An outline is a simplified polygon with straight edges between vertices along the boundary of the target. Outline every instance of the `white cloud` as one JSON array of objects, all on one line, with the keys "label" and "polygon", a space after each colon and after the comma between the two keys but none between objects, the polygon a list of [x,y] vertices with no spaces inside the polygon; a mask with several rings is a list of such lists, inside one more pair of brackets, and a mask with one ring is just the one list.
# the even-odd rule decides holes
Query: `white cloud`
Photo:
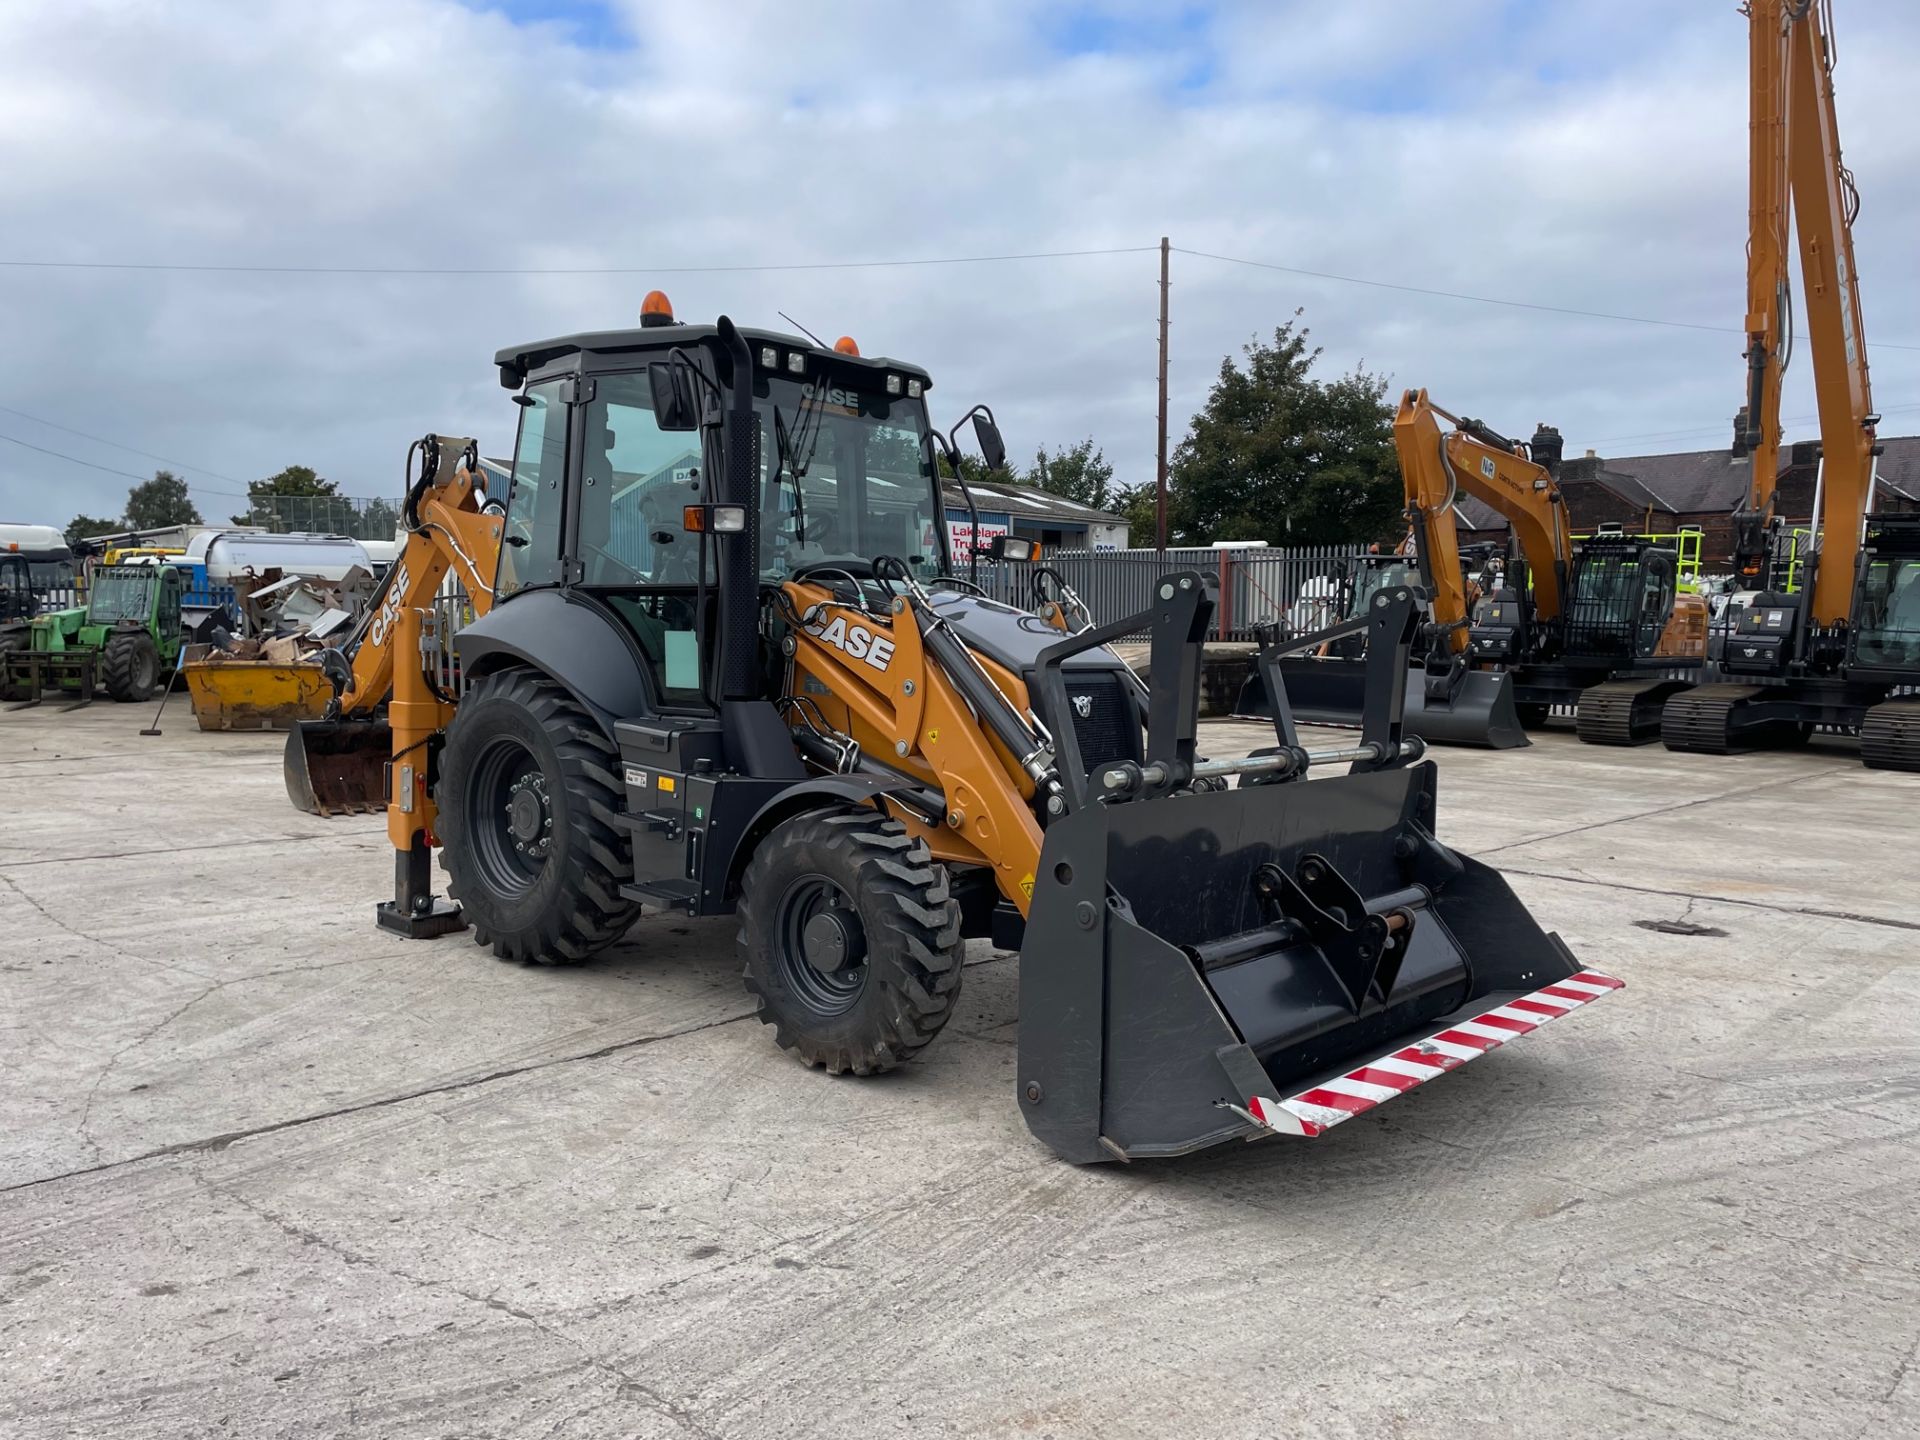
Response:
[{"label": "white cloud", "polygon": [[[581,50],[563,25],[525,26],[445,0],[190,7],[18,0],[0,10],[0,251],[6,258],[383,266],[692,266],[1149,246],[1166,233],[1180,246],[1422,286],[1737,327],[1743,306],[1745,39],[1742,19],[1724,6],[1684,15],[1651,0],[1581,6],[1246,5],[1167,33],[1162,6],[1111,6],[1102,51],[1063,53],[1074,12],[1001,3],[952,7],[626,4],[632,50]],[[0,355],[0,404],[244,479],[308,462],[356,493],[393,492],[407,440],[427,430],[469,430],[500,451],[513,419],[489,364],[501,344],[629,321],[644,290],[659,282],[685,315],[777,324],[775,309],[932,370],[937,416],[988,400],[1017,454],[1093,435],[1128,481],[1151,476],[1156,259],[1143,254],[974,266],[690,276],[354,277],[0,269],[9,343]],[[1740,396],[1740,337],[1502,309],[1180,257],[1173,264],[1175,436],[1228,352],[1302,307],[1331,368],[1362,362],[1515,433],[1557,422],[1572,445],[1628,453],[1666,445],[1613,439],[1694,428],[1672,448],[1718,445]],[[1920,13],[1888,0],[1843,8],[1839,83],[1843,135],[1866,200],[1858,237],[1870,339],[1920,343],[1920,299],[1910,237],[1920,229],[1920,151],[1906,78],[1920,71]],[[74,510],[116,510],[127,482],[0,443],[0,513],[61,524]],[[1874,380],[1889,432],[1920,429],[1920,351],[1876,350]],[[0,432],[134,472],[151,462],[0,414]],[[234,484],[194,472],[203,511],[223,515]],[[1812,411],[1804,363],[1788,388],[1789,415]]]}]

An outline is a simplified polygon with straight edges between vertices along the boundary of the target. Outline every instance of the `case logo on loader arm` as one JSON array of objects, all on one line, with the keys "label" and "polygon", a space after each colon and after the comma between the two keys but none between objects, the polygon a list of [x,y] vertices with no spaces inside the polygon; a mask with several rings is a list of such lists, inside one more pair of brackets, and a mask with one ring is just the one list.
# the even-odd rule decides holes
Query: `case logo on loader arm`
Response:
[{"label": "case logo on loader arm", "polygon": [[846,616],[840,614],[829,623],[815,621],[804,626],[806,633],[839,650],[850,658],[861,660],[882,673],[888,669],[894,649],[894,640],[858,623],[850,624]]}]

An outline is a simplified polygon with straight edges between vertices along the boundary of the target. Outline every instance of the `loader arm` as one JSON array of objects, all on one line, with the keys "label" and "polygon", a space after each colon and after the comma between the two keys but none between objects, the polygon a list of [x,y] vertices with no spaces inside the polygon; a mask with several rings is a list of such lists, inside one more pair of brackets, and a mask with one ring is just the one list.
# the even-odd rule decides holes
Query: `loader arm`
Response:
[{"label": "loader arm", "polygon": [[[1404,392],[1394,424],[1394,441],[1402,472],[1409,517],[1417,533],[1423,577],[1430,591],[1433,621],[1445,630],[1449,651],[1458,655],[1467,647],[1468,597],[1460,566],[1454,505],[1461,493],[1480,500],[1508,519],[1521,545],[1532,577],[1535,615],[1545,623],[1560,618],[1572,544],[1564,503],[1550,473],[1520,453],[1523,448],[1473,421],[1457,417],[1432,404],[1425,389]],[[1443,431],[1443,418],[1454,427]]]},{"label": "loader arm", "polygon": [[[841,603],[824,586],[799,580],[783,587],[792,624],[794,674],[786,687],[792,724],[807,742],[840,743],[829,734],[853,740],[866,767],[910,776],[922,784],[927,799],[915,809],[897,804],[898,818],[944,862],[990,866],[1002,897],[1026,915],[1043,838],[1032,808],[1036,783],[1009,746],[984,725],[962,687],[968,679],[952,674],[922,638],[926,619],[910,594],[897,597],[883,614]],[[1024,717],[1031,705],[1023,681],[989,659],[973,655],[972,662],[1011,713]],[[815,763],[853,765],[854,757],[803,743]]]}]

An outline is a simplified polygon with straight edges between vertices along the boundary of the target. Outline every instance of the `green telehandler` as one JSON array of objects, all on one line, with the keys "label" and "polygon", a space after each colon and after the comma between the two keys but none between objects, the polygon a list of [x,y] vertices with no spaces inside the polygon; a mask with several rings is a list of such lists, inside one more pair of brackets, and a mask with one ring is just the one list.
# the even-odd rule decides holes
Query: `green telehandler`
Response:
[{"label": "green telehandler", "polygon": [[139,564],[98,568],[92,575],[85,606],[33,616],[27,625],[26,644],[0,650],[0,681],[6,699],[21,702],[16,708],[38,705],[48,689],[77,695],[73,709],[90,703],[102,687],[115,702],[139,702],[153,697],[170,678],[183,643],[181,574],[172,566]]}]

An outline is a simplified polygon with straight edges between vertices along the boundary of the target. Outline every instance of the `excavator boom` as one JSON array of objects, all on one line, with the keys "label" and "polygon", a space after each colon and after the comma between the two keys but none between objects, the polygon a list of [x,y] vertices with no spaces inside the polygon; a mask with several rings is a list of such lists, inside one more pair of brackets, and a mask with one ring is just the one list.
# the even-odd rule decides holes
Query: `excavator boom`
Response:
[{"label": "excavator boom", "polygon": [[1815,627],[1836,628],[1848,623],[1863,521],[1871,507],[1877,439],[1852,232],[1859,197],[1841,157],[1832,76],[1833,51],[1821,4],[1806,4],[1790,15],[1787,31],[1789,97],[1788,153],[1822,444],[1820,547],[1813,580],[1810,620]]},{"label": "excavator boom", "polygon": [[[406,540],[363,616],[342,647],[323,656],[323,667],[336,690],[324,719],[290,727],[284,769],[287,791],[296,808],[322,815],[376,811],[389,805],[387,768],[396,751],[395,736],[406,730],[405,744],[412,745],[422,724],[429,734],[445,724],[436,707],[443,703],[416,671],[422,625],[450,572],[456,576],[476,616],[491,610],[502,523],[498,513],[483,513],[477,450],[471,439],[428,435],[409,451],[409,472],[417,454],[421,473],[411,485],[402,510]],[[408,725],[397,714],[381,719],[390,706],[428,708],[407,710]]]}]

